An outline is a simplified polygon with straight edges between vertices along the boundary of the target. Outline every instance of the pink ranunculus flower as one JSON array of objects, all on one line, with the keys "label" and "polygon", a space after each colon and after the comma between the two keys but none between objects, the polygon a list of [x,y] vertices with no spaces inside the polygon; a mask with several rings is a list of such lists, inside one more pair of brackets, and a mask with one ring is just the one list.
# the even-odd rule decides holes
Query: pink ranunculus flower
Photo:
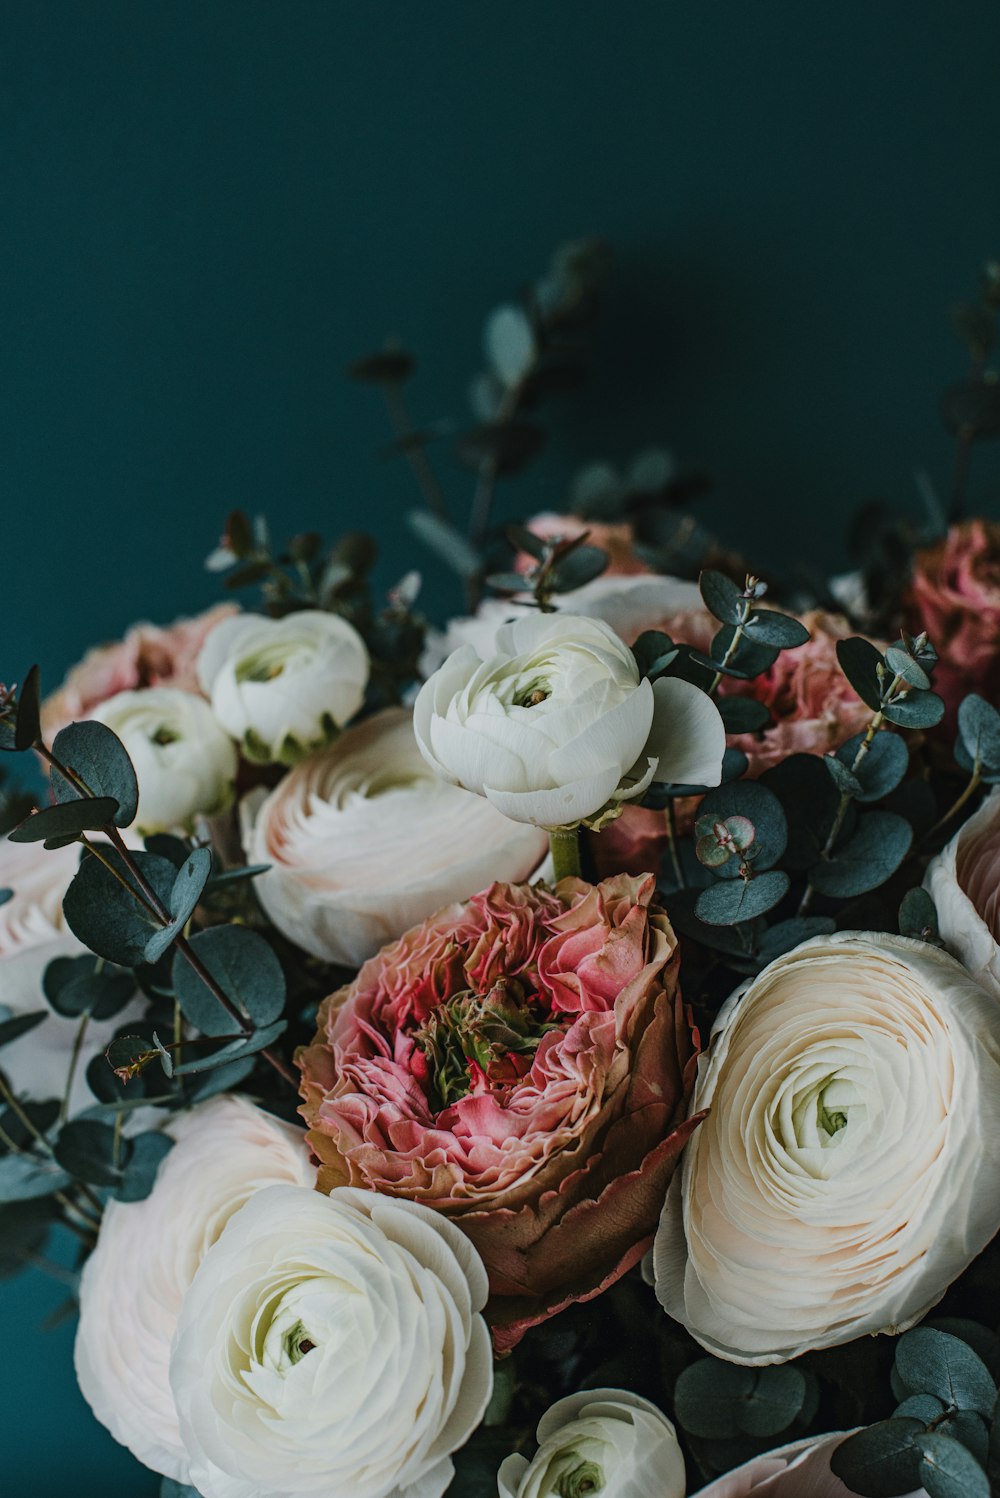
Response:
[{"label": "pink ranunculus flower", "polygon": [[648,1245],[675,1161],[698,1120],[683,1121],[699,1042],[679,993],[677,942],[666,915],[653,903],[654,879],[619,876],[593,887],[572,877],[554,887],[495,884],[465,903],[450,905],[366,962],[354,982],[323,1002],[315,1040],[297,1054],[310,1142],[321,1162],[320,1189],[349,1183],[417,1201],[444,1212],[466,1232],[486,1263],[492,1291],[488,1312],[498,1350],[510,1350],[526,1329],[572,1302],[592,1297],[638,1262]]},{"label": "pink ranunculus flower", "polygon": [[[814,1436],[757,1457],[711,1482],[695,1494],[693,1498],[854,1498],[853,1494],[831,1470],[830,1463],[834,1451],[846,1438],[846,1432]],[[928,1498],[922,1488],[908,1494],[905,1498]]]},{"label": "pink ranunculus flower", "polygon": [[918,626],[926,631],[940,658],[934,674],[934,687],[947,703],[951,723],[963,695],[974,690],[994,701],[1000,693],[1000,523],[976,519],[953,526],[943,539],[915,555],[911,599]]},{"label": "pink ranunculus flower", "polygon": [[[649,575],[652,570],[635,551],[633,527],[629,521],[605,522],[588,520],[575,515],[543,511],[526,522],[526,528],[543,540],[561,539],[571,540],[588,532],[587,544],[604,550],[608,555],[609,560],[603,576]],[[515,560],[515,569],[525,574],[535,566],[535,559],[522,551]]]},{"label": "pink ranunculus flower", "polygon": [[196,617],[179,619],[166,628],[143,622],[132,626],[121,641],[93,648],[69,672],[62,686],[42,704],[42,727],[48,739],[71,722],[89,718],[101,704],[122,692],[157,686],[168,686],[200,695],[196,664],[204,641],[219,622],[239,612],[235,604],[222,604]]}]

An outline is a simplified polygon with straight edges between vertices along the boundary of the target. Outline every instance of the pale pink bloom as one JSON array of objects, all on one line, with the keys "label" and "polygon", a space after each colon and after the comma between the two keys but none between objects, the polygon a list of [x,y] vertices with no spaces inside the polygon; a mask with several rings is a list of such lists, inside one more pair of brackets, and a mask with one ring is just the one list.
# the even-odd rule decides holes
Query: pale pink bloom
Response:
[{"label": "pale pink bloom", "polygon": [[[830,1459],[837,1447],[846,1437],[842,1432],[818,1437],[810,1437],[753,1459],[744,1465],[725,1474],[698,1491],[693,1498],[854,1498],[853,1494],[831,1470]],[[928,1498],[922,1488],[909,1494],[905,1498]]]},{"label": "pale pink bloom", "polygon": [[320,1188],[354,1184],[421,1202],[450,1215],[478,1247],[489,1272],[492,1296],[488,1313],[498,1348],[511,1348],[526,1328],[569,1303],[595,1295],[642,1258],[678,1155],[696,1120],[682,1124],[698,1040],[679,995],[677,942],[665,914],[652,904],[654,880],[617,877],[594,887],[570,878],[554,888],[497,884],[463,904],[449,906],[365,963],[356,980],[321,1005],[316,1039],[298,1054],[310,1143],[321,1161]]}]

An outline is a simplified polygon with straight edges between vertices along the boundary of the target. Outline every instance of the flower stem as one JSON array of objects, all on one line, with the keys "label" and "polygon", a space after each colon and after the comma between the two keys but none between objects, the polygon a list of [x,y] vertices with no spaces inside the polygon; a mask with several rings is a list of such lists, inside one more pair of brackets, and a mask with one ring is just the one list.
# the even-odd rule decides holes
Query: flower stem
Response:
[{"label": "flower stem", "polygon": [[90,1017],[89,1013],[84,1013],[81,1017],[74,1040],[59,1116],[60,1124],[66,1121],[69,1111],[70,1099],[83,1044]]},{"label": "flower stem", "polygon": [[[829,858],[841,829],[852,798],[848,792],[842,792],[836,814],[820,855],[822,860]],[[870,721],[864,738],[858,747],[851,765],[851,773],[855,774],[867,755],[872,743],[884,720],[883,710],[878,710]],[[798,917],[804,916],[810,908],[815,891],[810,877],[797,912]],[[900,680],[897,675],[888,693],[890,697]]]},{"label": "flower stem", "polygon": [[[744,635],[743,624],[737,624],[734,628],[734,634],[724,654],[721,664],[722,668],[727,667],[734,656]],[[724,674],[724,669],[720,669],[716,673],[712,682],[708,689],[708,696],[714,698]]]},{"label": "flower stem", "polygon": [[417,436],[399,385],[390,382],[382,387],[394,434],[401,443],[403,452],[417,481],[428,509],[442,519],[448,519],[448,508],[445,496],[423,447],[413,440]]},{"label": "flower stem", "polygon": [[550,844],[553,859],[555,884],[567,877],[581,877],[579,845],[579,833],[577,828],[555,828],[549,830]]},{"label": "flower stem", "polygon": [[974,793],[981,783],[981,767],[977,759],[970,779],[962,792],[951,806],[938,820],[925,836],[925,840],[931,837],[947,824],[961,809]]},{"label": "flower stem", "polygon": [[680,859],[677,841],[676,812],[673,798],[666,803],[665,820],[669,850],[672,867],[677,884],[681,889],[686,886],[683,870]]}]

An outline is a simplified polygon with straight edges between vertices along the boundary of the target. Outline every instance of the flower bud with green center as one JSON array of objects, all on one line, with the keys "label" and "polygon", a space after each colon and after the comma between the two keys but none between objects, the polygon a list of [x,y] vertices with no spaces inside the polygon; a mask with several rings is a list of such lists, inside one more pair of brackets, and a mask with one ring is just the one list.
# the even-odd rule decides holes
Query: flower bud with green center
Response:
[{"label": "flower bud with green center", "polygon": [[518,1453],[507,1457],[498,1471],[498,1498],[618,1498],[684,1498],[686,1485],[684,1461],[673,1425],[654,1405],[630,1392],[619,1390],[585,1391],[553,1404],[542,1418],[537,1429],[539,1448],[531,1462]]}]

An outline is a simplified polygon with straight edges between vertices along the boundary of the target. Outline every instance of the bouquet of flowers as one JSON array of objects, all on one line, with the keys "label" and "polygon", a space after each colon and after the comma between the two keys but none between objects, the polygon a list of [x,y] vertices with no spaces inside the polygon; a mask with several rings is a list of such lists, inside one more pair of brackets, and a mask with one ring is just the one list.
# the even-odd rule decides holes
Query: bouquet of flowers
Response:
[{"label": "bouquet of flowers", "polygon": [[415,570],[380,598],[370,537],[299,535],[276,550],[265,523],[234,512],[208,567],[261,596],[92,650],[48,698],[33,668],[0,696],[0,749],[43,765],[49,782],[37,806],[8,781],[0,849],[0,1217],[6,1274],[39,1257],[53,1229],[76,1239],[79,1272],[78,1381],[97,1418],[162,1480],[163,1498],[586,1498],[988,1497],[1000,1490],[998,1255],[1000,1208],[1000,525],[962,514],[975,443],[1000,433],[1000,382],[987,366],[1000,302],[1000,266],[988,266],[980,299],[958,313],[972,362],[941,405],[958,447],[953,493],[941,504],[927,481],[925,521],[869,507],[854,524],[855,572],[779,579],[723,549],[690,512],[707,480],[652,449],[621,471],[599,462],[577,476],[561,509],[503,527],[493,519],[496,487],[533,460],[548,402],[578,377],[607,262],[603,246],[565,246],[541,280],[486,321],[486,366],[472,384],[477,425],[455,440],[476,481],[464,527],[433,462],[451,427],[414,428],[403,395],[414,361],[393,345],[351,367],[380,390],[423,499],[405,522],[465,583],[466,613],[428,626]]}]

